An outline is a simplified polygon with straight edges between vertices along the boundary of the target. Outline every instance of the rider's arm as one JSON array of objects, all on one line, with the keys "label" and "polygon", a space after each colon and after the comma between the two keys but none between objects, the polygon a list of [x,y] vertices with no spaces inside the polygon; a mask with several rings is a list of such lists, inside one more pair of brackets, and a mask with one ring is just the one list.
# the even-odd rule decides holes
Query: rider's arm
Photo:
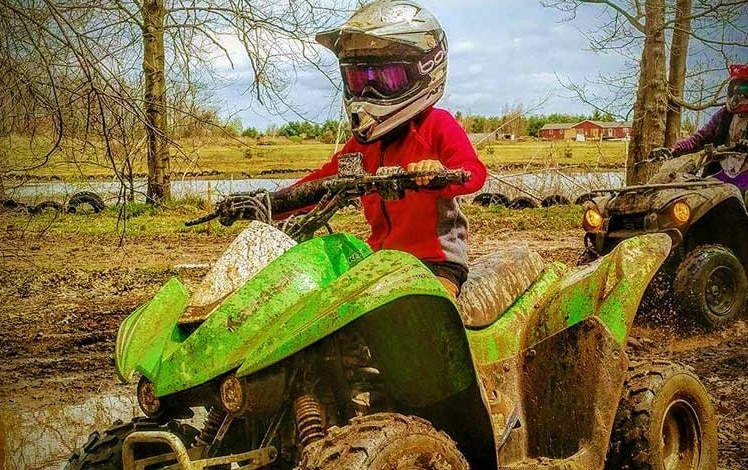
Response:
[{"label": "rider's arm", "polygon": [[452,169],[463,169],[471,173],[471,179],[464,184],[456,184],[450,185],[440,191],[443,197],[454,197],[460,195],[473,193],[481,189],[485,182],[487,173],[485,165],[480,161],[476,152],[465,131],[447,110],[435,109],[431,113],[436,113],[432,124],[431,137],[431,147],[435,155],[445,168]]},{"label": "rider's arm", "polygon": [[705,144],[712,143],[715,141],[722,119],[731,117],[723,105],[704,126],[691,136],[678,141],[671,150],[674,157],[692,153],[699,151],[703,148]]},{"label": "rider's arm", "polygon": [[[292,186],[311,181],[323,178],[337,175],[338,171],[338,157],[343,154],[348,152],[352,141],[348,141],[340,151],[334,154],[330,160],[322,166],[295,182]],[[313,208],[316,205],[314,204],[308,206],[299,208],[295,210],[286,212],[273,214],[273,220],[281,220],[286,218],[295,213],[300,213],[307,212]],[[283,188],[277,192],[281,193],[288,188]]]}]

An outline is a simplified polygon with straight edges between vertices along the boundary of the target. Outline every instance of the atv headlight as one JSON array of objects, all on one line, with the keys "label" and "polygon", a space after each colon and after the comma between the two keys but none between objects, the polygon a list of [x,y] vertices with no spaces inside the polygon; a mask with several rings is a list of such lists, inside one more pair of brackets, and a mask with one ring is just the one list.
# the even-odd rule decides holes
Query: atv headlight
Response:
[{"label": "atv headlight", "polygon": [[674,220],[677,224],[682,225],[686,223],[690,220],[691,210],[688,204],[684,201],[678,201],[671,207],[672,215]]},{"label": "atv headlight", "polygon": [[162,411],[162,401],[155,395],[154,384],[144,376],[141,376],[137,389],[137,397],[139,405],[145,414],[149,417],[157,417]]},{"label": "atv headlight", "polygon": [[598,231],[601,227],[603,222],[603,217],[597,209],[593,208],[588,208],[585,212],[583,218],[583,227],[586,231],[590,232],[594,232]]}]

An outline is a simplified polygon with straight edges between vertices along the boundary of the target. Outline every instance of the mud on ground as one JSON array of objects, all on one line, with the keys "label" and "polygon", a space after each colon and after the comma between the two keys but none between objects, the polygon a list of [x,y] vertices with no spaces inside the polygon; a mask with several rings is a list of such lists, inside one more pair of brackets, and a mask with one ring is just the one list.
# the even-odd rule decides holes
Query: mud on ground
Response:
[{"label": "mud on ground", "polygon": [[[0,237],[0,371],[0,410],[7,415],[37,413],[54,406],[79,404],[93,396],[128,393],[133,387],[120,385],[114,372],[112,356],[117,327],[127,314],[150,297],[166,279],[177,273],[189,284],[196,281],[206,270],[200,266],[213,261],[231,240],[208,235],[203,238],[156,237],[127,240],[121,248],[118,239],[102,239],[91,237],[18,238],[3,233]],[[748,364],[748,325],[742,321],[727,330],[707,334],[697,329],[674,330],[650,321],[635,328],[631,353],[637,356],[654,356],[682,362],[693,367],[708,389],[719,416],[720,469],[748,469]],[[579,252],[581,233],[575,230],[551,234],[541,230],[521,232],[492,230],[471,235],[473,257],[489,252],[498,244],[523,242],[535,249],[547,260],[558,260],[573,264]],[[59,462],[48,460],[25,468],[59,468]],[[12,438],[18,430],[11,426],[4,432]],[[174,268],[186,264],[193,267]]]}]

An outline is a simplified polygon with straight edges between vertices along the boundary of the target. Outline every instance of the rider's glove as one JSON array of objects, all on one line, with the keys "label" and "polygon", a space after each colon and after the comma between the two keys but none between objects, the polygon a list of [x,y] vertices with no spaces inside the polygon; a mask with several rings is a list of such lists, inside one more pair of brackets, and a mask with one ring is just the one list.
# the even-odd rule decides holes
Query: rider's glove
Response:
[{"label": "rider's glove", "polygon": [[[423,172],[444,170],[444,167],[439,160],[429,159],[425,159],[417,162],[409,163],[406,169],[409,172],[418,172],[423,171]],[[415,179],[417,185],[422,186],[426,185],[431,181],[432,177],[430,176],[422,176]]]},{"label": "rider's glove", "polygon": [[673,157],[672,151],[668,148],[662,147],[658,147],[651,150],[648,157],[649,160],[658,161],[663,161],[672,159]]}]

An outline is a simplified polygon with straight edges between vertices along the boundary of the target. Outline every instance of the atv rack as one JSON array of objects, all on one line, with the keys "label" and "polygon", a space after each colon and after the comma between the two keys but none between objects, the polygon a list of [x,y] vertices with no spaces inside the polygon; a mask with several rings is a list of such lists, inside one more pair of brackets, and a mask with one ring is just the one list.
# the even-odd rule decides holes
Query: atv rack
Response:
[{"label": "atv rack", "polygon": [[[164,431],[137,431],[128,435],[124,440],[122,457],[123,463],[123,470],[142,470],[152,465],[176,459],[177,463],[167,469],[198,470],[215,466],[241,462],[239,470],[254,470],[265,466],[275,461],[277,454],[275,447],[270,446],[242,453],[211,458],[202,458],[201,454],[205,447],[194,447],[187,450],[181,440],[174,434]],[[135,445],[144,443],[162,443],[168,445],[174,452],[137,460],[135,458]]]}]

